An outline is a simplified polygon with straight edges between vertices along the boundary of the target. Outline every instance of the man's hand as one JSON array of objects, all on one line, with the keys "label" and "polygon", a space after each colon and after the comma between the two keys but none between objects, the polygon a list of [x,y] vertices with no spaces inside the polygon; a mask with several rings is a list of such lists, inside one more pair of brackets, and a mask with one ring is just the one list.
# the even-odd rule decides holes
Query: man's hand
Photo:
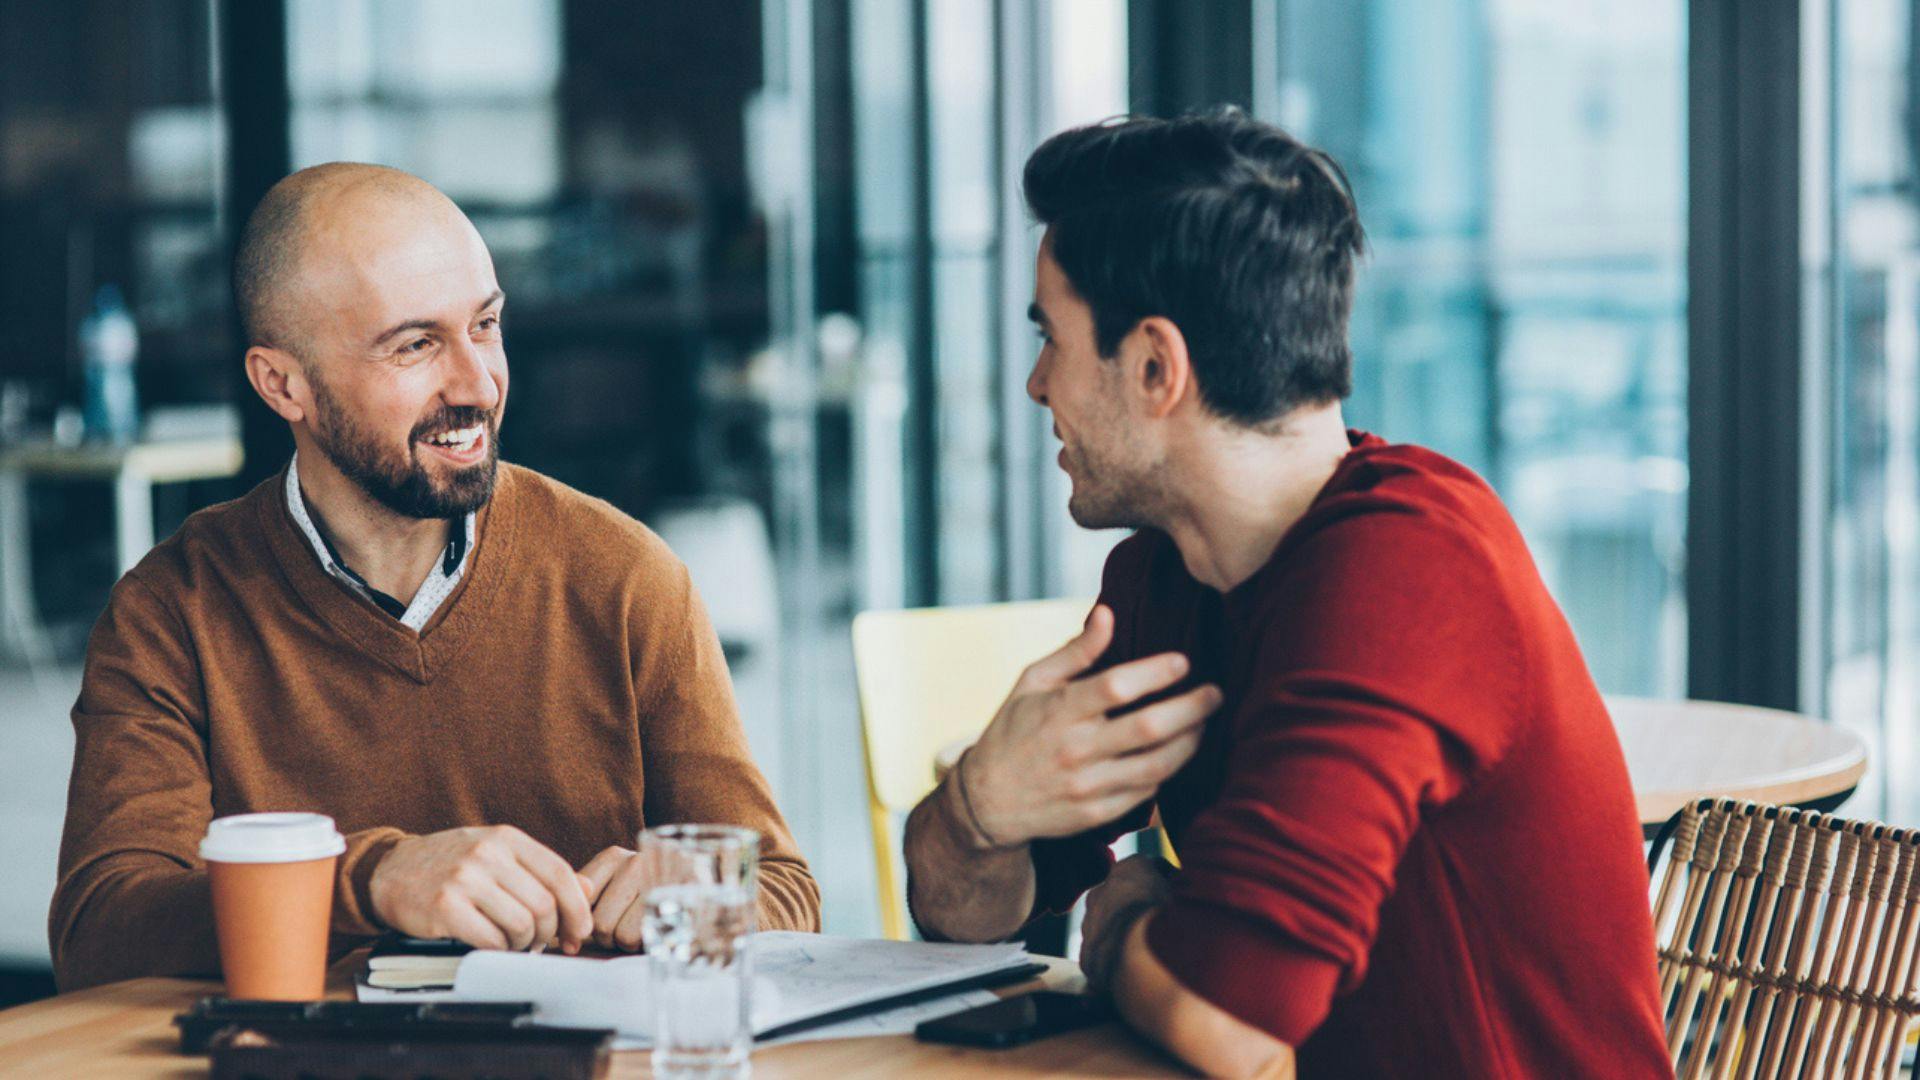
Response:
[{"label": "man's hand", "polygon": [[1068,836],[1112,821],[1146,800],[1197,750],[1203,721],[1218,708],[1222,694],[1208,684],[1113,719],[1107,714],[1174,685],[1189,672],[1189,660],[1179,653],[1164,653],[1117,666],[1096,675],[1083,674],[1104,654],[1113,633],[1113,612],[1104,605],[1095,607],[1081,635],[1025,670],[997,714],[953,772],[982,842],[999,847],[1018,846],[1036,838]]},{"label": "man's hand", "polygon": [[606,849],[594,857],[579,873],[592,909],[592,941],[600,947],[635,952],[642,948],[646,893],[650,886],[642,860],[636,852],[616,845]]},{"label": "man's hand", "polygon": [[556,941],[565,952],[575,953],[594,929],[584,885],[563,858],[517,829],[509,826],[459,828],[402,840],[379,862],[369,886],[376,915],[383,924],[405,934],[427,938],[453,937],[482,948],[523,950]]},{"label": "man's hand", "polygon": [[1164,860],[1154,856],[1134,855],[1116,864],[1105,881],[1087,894],[1082,929],[1080,965],[1091,986],[1103,992],[1111,987],[1120,951],[1132,926],[1167,901],[1171,894],[1176,870]]}]

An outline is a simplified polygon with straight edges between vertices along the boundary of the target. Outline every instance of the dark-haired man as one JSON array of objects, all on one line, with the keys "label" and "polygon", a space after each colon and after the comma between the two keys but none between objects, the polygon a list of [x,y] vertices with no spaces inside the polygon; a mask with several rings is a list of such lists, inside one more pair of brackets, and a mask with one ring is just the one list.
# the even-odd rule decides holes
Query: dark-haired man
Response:
[{"label": "dark-haired man", "polygon": [[[1337,1076],[1669,1076],[1656,993],[1653,939],[1635,808],[1618,742],[1571,634],[1499,500],[1476,475],[1433,452],[1345,429],[1340,408],[1351,378],[1346,326],[1362,229],[1335,163],[1273,128],[1230,111],[1169,121],[1135,119],[1066,132],[1046,142],[1026,164],[1025,196],[1044,225],[1033,314],[1044,340],[1027,389],[1052,415],[1081,525],[1139,529],[1108,558],[1100,601],[1081,636],[1027,670],[975,746],[908,821],[911,909],[928,934],[971,941],[1004,938],[1039,913],[1064,910],[1089,886],[1082,964],[1132,1024],[1209,1074],[1307,1074]],[[1107,847],[1158,809],[1182,868],[1136,857],[1114,866]]]},{"label": "dark-haired man", "polygon": [[74,717],[77,747],[50,931],[56,975],[63,990],[134,976],[218,971],[206,870],[195,851],[211,817],[251,811],[298,810],[330,813],[348,837],[336,878],[333,930],[346,943],[388,929],[494,947],[639,947],[646,871],[629,847],[645,825],[688,820],[744,824],[762,833],[760,926],[817,929],[818,892],[746,747],[719,645],[685,569],[650,531],[606,504],[497,458],[509,378],[500,326],[504,302],[486,246],[464,214],[430,184],[390,168],[335,163],[301,171],[275,185],[249,220],[236,256],[236,297],[249,342],[245,369],[256,393],[291,426],[297,453],[283,472],[240,499],[196,514],[118,583],[92,637]]}]

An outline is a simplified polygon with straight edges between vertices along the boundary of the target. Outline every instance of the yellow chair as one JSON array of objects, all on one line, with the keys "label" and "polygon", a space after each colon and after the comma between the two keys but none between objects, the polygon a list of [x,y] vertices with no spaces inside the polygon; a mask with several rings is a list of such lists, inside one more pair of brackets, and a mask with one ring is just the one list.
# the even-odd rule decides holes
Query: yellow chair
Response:
[{"label": "yellow chair", "polygon": [[892,834],[892,815],[910,810],[935,786],[935,753],[950,743],[976,736],[991,719],[1023,669],[1080,633],[1092,600],[1068,599],[860,613],[852,626],[880,910],[885,937],[905,941],[909,923]]}]

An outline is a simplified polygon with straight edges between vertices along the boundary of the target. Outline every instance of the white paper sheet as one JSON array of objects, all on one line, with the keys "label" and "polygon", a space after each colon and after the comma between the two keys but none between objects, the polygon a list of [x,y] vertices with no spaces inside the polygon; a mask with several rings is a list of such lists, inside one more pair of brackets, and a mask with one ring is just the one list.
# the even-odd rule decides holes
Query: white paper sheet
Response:
[{"label": "white paper sheet", "polygon": [[[975,946],[868,940],[772,931],[754,935],[749,943],[754,963],[753,1026],[756,1031],[1019,966],[1030,959],[1018,945]],[[366,986],[360,989],[361,1000],[405,1000],[532,1001],[537,1022],[559,1026],[613,1028],[621,1034],[620,1048],[644,1045],[651,1017],[648,958],[638,956],[603,960],[480,950],[462,960],[452,994],[413,992],[375,997]],[[908,1033],[917,1022],[995,1000],[992,994],[980,990],[909,1005],[792,1036],[793,1041]]]}]

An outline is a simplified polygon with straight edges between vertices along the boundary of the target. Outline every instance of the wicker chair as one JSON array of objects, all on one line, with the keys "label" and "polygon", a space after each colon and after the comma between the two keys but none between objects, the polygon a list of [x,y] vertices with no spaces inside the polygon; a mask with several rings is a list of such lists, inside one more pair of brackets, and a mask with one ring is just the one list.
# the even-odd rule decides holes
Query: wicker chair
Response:
[{"label": "wicker chair", "polygon": [[[1720,799],[1689,805],[1670,823],[1672,842],[1653,902],[1669,1051],[1679,1080],[1808,1077],[1861,1078],[1898,1076],[1906,1032],[1920,1009],[1916,994],[1916,933],[1920,933],[1920,832],[1799,810]],[[1663,841],[1656,841],[1653,860],[1661,860]]]}]

